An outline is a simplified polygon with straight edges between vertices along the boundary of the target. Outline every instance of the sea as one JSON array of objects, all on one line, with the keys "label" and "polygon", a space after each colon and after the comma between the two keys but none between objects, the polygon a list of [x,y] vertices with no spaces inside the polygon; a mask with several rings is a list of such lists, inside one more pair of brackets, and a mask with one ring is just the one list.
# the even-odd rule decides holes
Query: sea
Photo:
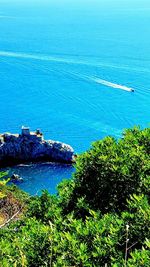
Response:
[{"label": "sea", "polygon": [[[51,139],[61,141],[71,145],[77,153],[81,153],[90,148],[92,142],[109,135],[113,136],[117,139],[121,137],[124,129],[138,125],[142,128],[149,127],[150,117],[150,0],[144,0],[34,0],[0,0],[0,133],[6,132],[17,133],[21,132],[21,126],[29,126],[32,131],[40,128],[44,135],[45,139]],[[70,179],[74,171],[74,166],[50,163],[22,165],[11,168],[7,168],[8,174],[16,173],[23,177],[24,181],[17,186],[33,195],[40,194],[42,189],[47,189],[52,195],[57,192],[56,185],[64,179]]]}]

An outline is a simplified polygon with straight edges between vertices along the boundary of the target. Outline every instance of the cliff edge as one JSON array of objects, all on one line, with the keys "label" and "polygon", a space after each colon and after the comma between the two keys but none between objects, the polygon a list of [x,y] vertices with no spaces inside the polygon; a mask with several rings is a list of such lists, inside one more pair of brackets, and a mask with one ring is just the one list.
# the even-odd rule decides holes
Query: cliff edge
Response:
[{"label": "cliff edge", "polygon": [[30,129],[27,127],[22,127],[22,131],[21,134],[15,134],[5,133],[0,135],[0,167],[6,166],[18,163],[30,162],[43,161],[53,161],[58,162],[71,163],[73,160],[73,156],[74,152],[73,148],[69,145],[65,144],[61,142],[50,140],[44,140],[43,134],[38,130],[35,131],[37,132],[30,132]]}]

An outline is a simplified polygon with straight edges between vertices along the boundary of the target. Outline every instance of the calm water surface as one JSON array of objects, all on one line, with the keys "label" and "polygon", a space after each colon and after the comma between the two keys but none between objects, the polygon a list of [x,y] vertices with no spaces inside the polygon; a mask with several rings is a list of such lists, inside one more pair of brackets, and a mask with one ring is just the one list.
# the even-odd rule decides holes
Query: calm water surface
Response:
[{"label": "calm water surface", "polygon": [[[148,0],[135,1],[89,0],[71,1],[67,0],[55,1],[16,1],[10,0],[4,1],[0,0],[0,132],[19,132],[22,125],[28,125],[33,130],[40,127],[46,138],[66,142],[73,146],[76,152],[81,152],[89,148],[91,142],[107,135],[112,135],[118,138],[124,128],[131,127],[136,124],[146,128],[149,124],[150,109],[150,4]],[[46,188],[53,193],[58,182],[64,178],[69,178],[73,170],[70,166],[65,166],[49,164],[41,165],[14,167],[11,172],[19,173],[25,181],[19,186],[30,193],[40,192],[41,188]],[[132,93],[122,89],[133,88],[136,92]]]}]

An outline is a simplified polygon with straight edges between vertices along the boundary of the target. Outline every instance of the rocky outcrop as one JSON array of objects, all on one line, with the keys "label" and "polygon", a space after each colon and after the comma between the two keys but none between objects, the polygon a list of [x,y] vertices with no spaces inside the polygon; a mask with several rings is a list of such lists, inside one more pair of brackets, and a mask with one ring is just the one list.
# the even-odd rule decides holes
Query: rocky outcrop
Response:
[{"label": "rocky outcrop", "polygon": [[19,182],[23,182],[23,178],[18,175],[19,174],[13,174],[10,179],[10,181],[14,183]]},{"label": "rocky outcrop", "polygon": [[50,161],[70,163],[73,161],[73,155],[74,153],[73,148],[69,145],[65,144],[61,142],[50,140],[44,140],[42,133],[38,130],[35,132],[30,132],[28,128],[23,127],[22,129],[22,133],[20,134],[12,134],[8,133],[2,134],[0,136],[0,165],[1,167],[18,163],[30,162],[41,161]]}]

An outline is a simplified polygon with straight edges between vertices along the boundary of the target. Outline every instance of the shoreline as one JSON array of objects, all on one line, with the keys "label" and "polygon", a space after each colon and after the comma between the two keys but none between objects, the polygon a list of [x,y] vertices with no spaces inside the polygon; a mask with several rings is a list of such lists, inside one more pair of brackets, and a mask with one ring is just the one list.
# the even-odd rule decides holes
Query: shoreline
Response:
[{"label": "shoreline", "polygon": [[27,127],[22,127],[21,134],[14,134],[8,133],[0,134],[0,168],[21,164],[32,163],[44,162],[42,163],[49,162],[71,164],[74,162],[75,155],[74,154],[74,149],[69,145],[62,142],[51,140],[44,140],[44,137],[40,130],[36,130],[35,132],[30,132],[30,129]]}]

